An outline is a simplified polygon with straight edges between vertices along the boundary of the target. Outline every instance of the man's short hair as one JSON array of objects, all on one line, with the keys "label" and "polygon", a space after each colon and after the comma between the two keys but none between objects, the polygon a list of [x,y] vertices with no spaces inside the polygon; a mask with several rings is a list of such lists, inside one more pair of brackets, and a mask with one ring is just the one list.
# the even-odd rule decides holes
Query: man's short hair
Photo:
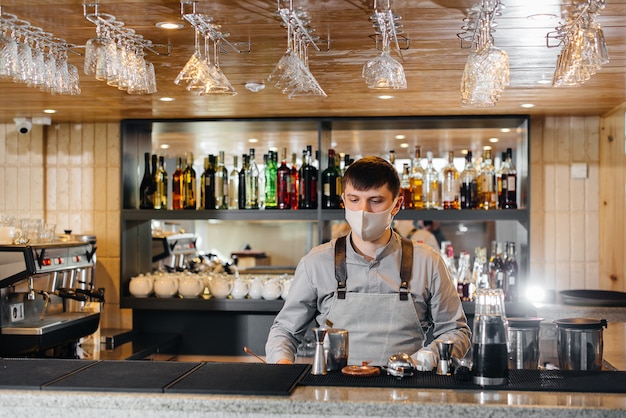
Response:
[{"label": "man's short hair", "polygon": [[397,171],[394,166],[385,159],[375,156],[367,156],[357,160],[348,166],[344,174],[342,182],[343,191],[349,183],[355,190],[362,191],[381,187],[386,185],[394,197],[400,195],[400,179]]}]

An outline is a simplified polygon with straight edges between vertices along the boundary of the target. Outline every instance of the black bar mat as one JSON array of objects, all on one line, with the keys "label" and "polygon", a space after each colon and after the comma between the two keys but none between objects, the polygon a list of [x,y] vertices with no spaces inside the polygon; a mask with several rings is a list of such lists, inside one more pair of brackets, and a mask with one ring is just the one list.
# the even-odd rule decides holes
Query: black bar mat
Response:
[{"label": "black bar mat", "polygon": [[151,361],[101,361],[93,366],[59,380],[43,386],[42,389],[57,390],[102,391],[143,392],[155,392],[162,393],[164,388],[185,374],[200,366],[202,363],[169,362]]},{"label": "black bar mat", "polygon": [[61,359],[15,358],[17,359],[0,359],[0,388],[7,389],[19,389],[38,390],[45,384],[63,376],[94,365],[96,361]]},{"label": "black bar mat", "polygon": [[288,396],[302,378],[310,370],[310,365],[306,364],[280,365],[255,363],[214,363],[207,363],[164,390],[168,393],[230,394],[249,395],[265,395]]},{"label": "black bar mat", "polygon": [[357,377],[344,375],[340,372],[331,372],[323,376],[306,375],[299,384],[305,386],[334,386],[408,388],[446,389],[497,390],[532,391],[575,392],[616,393],[626,393],[626,372],[608,371],[571,371],[549,370],[510,370],[508,384],[500,386],[483,387],[468,381],[459,380],[453,376],[440,376],[432,372],[424,373],[420,372],[413,376],[398,379],[392,376],[386,375],[384,371],[379,376],[369,377]]}]

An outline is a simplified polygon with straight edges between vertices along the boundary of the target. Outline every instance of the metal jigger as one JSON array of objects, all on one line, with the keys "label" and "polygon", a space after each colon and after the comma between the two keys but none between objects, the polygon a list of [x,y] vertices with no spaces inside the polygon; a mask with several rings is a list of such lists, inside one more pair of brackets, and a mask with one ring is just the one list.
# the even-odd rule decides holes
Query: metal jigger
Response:
[{"label": "metal jigger", "polygon": [[451,355],[453,347],[453,342],[451,341],[436,340],[437,347],[439,356],[436,373],[439,375],[451,375],[452,371],[452,357]]},{"label": "metal jigger", "polygon": [[313,363],[312,367],[311,374],[316,375],[325,375],[327,372],[323,342],[326,334],[326,329],[316,327],[312,329],[315,337],[315,349]]}]

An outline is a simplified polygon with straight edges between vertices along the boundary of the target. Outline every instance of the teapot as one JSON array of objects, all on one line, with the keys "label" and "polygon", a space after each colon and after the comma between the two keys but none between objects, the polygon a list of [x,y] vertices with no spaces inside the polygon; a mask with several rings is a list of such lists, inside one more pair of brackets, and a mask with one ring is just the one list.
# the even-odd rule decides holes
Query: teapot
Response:
[{"label": "teapot", "polygon": [[259,299],[263,298],[262,293],[264,285],[264,278],[262,277],[255,277],[251,282],[250,288],[248,293],[251,299]]},{"label": "teapot", "polygon": [[178,294],[184,298],[192,298],[196,297],[202,293],[205,287],[204,282],[201,278],[196,275],[187,274],[179,276]]},{"label": "teapot", "polygon": [[283,290],[283,285],[281,281],[277,278],[266,280],[262,287],[261,294],[262,298],[268,300],[274,300],[280,297]]},{"label": "teapot", "polygon": [[144,298],[149,296],[153,292],[154,288],[154,281],[152,276],[142,274],[138,274],[140,275],[131,278],[129,285],[129,290],[132,296],[139,298]]},{"label": "teapot", "polygon": [[287,278],[283,279],[283,289],[280,296],[283,300],[286,300],[288,294],[291,286],[293,282],[293,276],[287,276]]},{"label": "teapot", "polygon": [[233,282],[232,278],[225,274],[217,274],[210,277],[209,283],[209,290],[213,297],[219,299],[223,299],[229,296],[233,288]]},{"label": "teapot", "polygon": [[245,298],[248,294],[251,284],[249,280],[245,278],[241,277],[237,277],[234,281],[232,290],[231,294],[234,299],[241,299]]},{"label": "teapot", "polygon": [[177,294],[178,290],[178,278],[174,275],[164,275],[160,276],[157,276],[154,281],[154,290],[155,294],[159,297],[166,298],[172,297]]}]

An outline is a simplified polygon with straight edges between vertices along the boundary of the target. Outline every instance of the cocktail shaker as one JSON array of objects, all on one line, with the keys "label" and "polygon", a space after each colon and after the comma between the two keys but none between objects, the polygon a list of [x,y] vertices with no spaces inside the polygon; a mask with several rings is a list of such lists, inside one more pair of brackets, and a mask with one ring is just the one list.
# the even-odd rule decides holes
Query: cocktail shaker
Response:
[{"label": "cocktail shaker", "polygon": [[315,349],[313,363],[311,371],[311,374],[316,375],[323,375],[327,374],[324,347],[323,343],[326,335],[326,329],[317,327],[312,329],[315,339]]},{"label": "cocktail shaker", "polygon": [[472,379],[474,383],[483,386],[505,385],[508,381],[507,327],[504,303],[504,297],[502,289],[479,289],[476,296],[475,313],[472,338],[473,346],[473,356]]},{"label": "cocktail shaker", "polygon": [[348,365],[349,341],[349,335],[348,330],[336,328],[331,328],[326,330],[326,337],[324,342],[324,346],[326,358],[326,365],[327,371],[339,371],[344,367]]},{"label": "cocktail shaker", "polygon": [[452,355],[451,355],[454,343],[453,341],[435,340],[438,349],[439,359],[437,366],[436,374],[441,375],[452,375]]}]

